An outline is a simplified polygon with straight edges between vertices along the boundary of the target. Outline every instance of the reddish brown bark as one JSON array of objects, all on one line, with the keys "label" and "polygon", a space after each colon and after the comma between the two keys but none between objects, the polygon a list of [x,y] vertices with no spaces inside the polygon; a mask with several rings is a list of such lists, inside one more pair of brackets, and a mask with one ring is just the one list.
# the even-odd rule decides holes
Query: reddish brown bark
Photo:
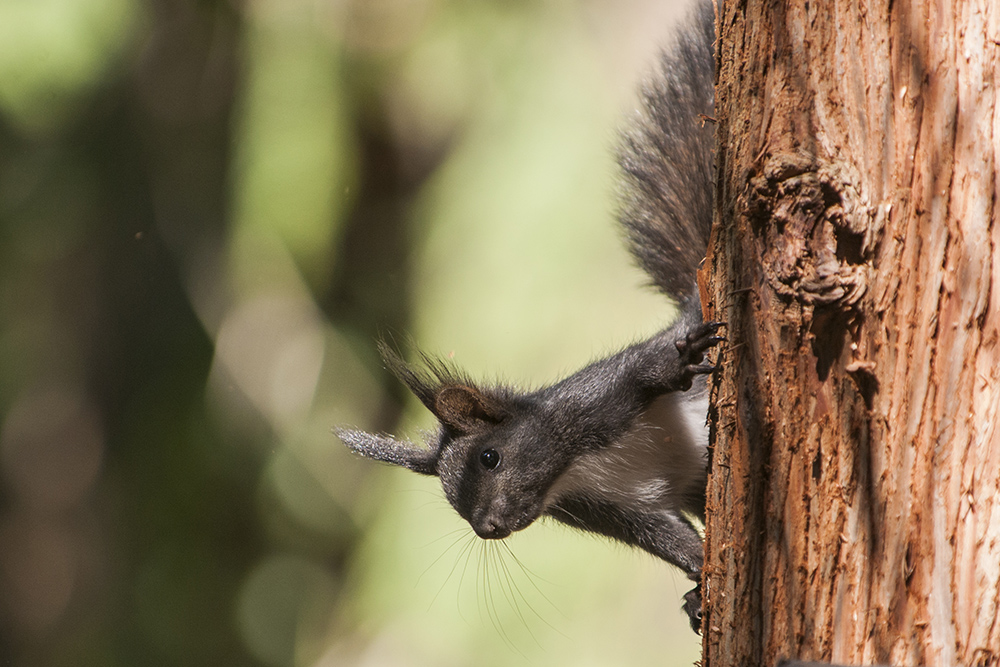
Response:
[{"label": "reddish brown bark", "polygon": [[936,665],[997,665],[1000,657],[1000,228],[997,211],[1000,147],[1000,3],[962,0],[809,3],[748,1],[719,7],[719,220],[706,268],[713,317],[729,322],[729,339],[717,392],[716,439],[710,484],[706,548],[705,665],[771,665],[782,656],[851,664]]}]

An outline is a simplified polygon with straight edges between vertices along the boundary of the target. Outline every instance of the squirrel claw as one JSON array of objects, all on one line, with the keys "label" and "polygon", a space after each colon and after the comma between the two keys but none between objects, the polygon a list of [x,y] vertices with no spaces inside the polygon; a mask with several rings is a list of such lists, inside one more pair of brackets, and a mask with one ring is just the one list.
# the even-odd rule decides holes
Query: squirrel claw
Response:
[{"label": "squirrel claw", "polygon": [[700,325],[687,333],[685,337],[674,342],[675,346],[682,355],[687,354],[696,355],[724,340],[724,336],[715,335],[719,328],[726,325],[722,322],[708,322]]},{"label": "squirrel claw", "polygon": [[682,607],[689,617],[690,624],[695,633],[700,633],[700,629],[702,621],[702,603],[699,585],[684,595],[683,599],[684,603]]},{"label": "squirrel claw", "polygon": [[[675,345],[686,367],[698,366],[702,360],[704,351],[727,339],[723,336],[716,335],[717,330],[726,324],[721,322],[708,322],[692,329],[685,337],[675,341]],[[711,372],[711,370],[706,370],[697,372]]]}]

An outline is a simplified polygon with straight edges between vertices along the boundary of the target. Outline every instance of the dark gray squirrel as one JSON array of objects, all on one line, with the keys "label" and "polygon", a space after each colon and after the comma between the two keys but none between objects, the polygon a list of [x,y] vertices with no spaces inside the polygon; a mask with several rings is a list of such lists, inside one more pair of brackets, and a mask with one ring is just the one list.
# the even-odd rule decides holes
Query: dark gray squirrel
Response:
[{"label": "dark gray squirrel", "polygon": [[715,370],[703,354],[722,340],[717,322],[703,323],[695,274],[705,255],[713,210],[713,130],[703,122],[714,113],[714,21],[712,3],[701,0],[661,57],[658,70],[642,91],[642,111],[623,137],[618,156],[625,180],[620,217],[632,252],[658,288],[678,303],[680,316],[669,328],[590,365],[551,386],[527,393],[506,385],[480,385],[442,362],[423,355],[421,366],[409,366],[383,345],[382,352],[388,367],[438,419],[439,428],[425,449],[390,436],[340,428],[336,433],[355,453],[440,478],[448,501],[482,539],[502,539],[546,515],[576,528],[606,536],[640,548],[682,569],[698,585],[684,596],[684,608],[696,633],[701,625],[700,575],[703,562],[703,545],[691,518],[704,522],[708,432],[706,375]]}]

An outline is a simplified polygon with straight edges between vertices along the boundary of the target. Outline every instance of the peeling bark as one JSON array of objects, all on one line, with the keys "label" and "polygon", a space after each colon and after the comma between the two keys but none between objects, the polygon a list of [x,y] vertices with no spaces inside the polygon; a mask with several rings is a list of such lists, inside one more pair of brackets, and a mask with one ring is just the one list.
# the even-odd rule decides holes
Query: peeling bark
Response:
[{"label": "peeling bark", "polygon": [[713,317],[728,322],[729,343],[716,389],[715,444],[708,494],[705,584],[704,665],[772,665],[781,657],[860,665],[1000,665],[1000,227],[998,215],[1000,140],[1000,2],[967,0],[815,3],[749,0],[720,7],[719,79],[716,108],[719,121],[719,220],[704,275]]}]

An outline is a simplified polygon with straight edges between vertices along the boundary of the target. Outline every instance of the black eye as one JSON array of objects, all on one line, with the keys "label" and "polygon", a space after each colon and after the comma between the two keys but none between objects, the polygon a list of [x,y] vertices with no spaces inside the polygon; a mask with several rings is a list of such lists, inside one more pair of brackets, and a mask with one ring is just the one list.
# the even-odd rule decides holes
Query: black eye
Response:
[{"label": "black eye", "polygon": [[497,467],[500,461],[500,454],[494,449],[490,448],[482,451],[479,458],[481,464],[487,469],[491,470]]}]

